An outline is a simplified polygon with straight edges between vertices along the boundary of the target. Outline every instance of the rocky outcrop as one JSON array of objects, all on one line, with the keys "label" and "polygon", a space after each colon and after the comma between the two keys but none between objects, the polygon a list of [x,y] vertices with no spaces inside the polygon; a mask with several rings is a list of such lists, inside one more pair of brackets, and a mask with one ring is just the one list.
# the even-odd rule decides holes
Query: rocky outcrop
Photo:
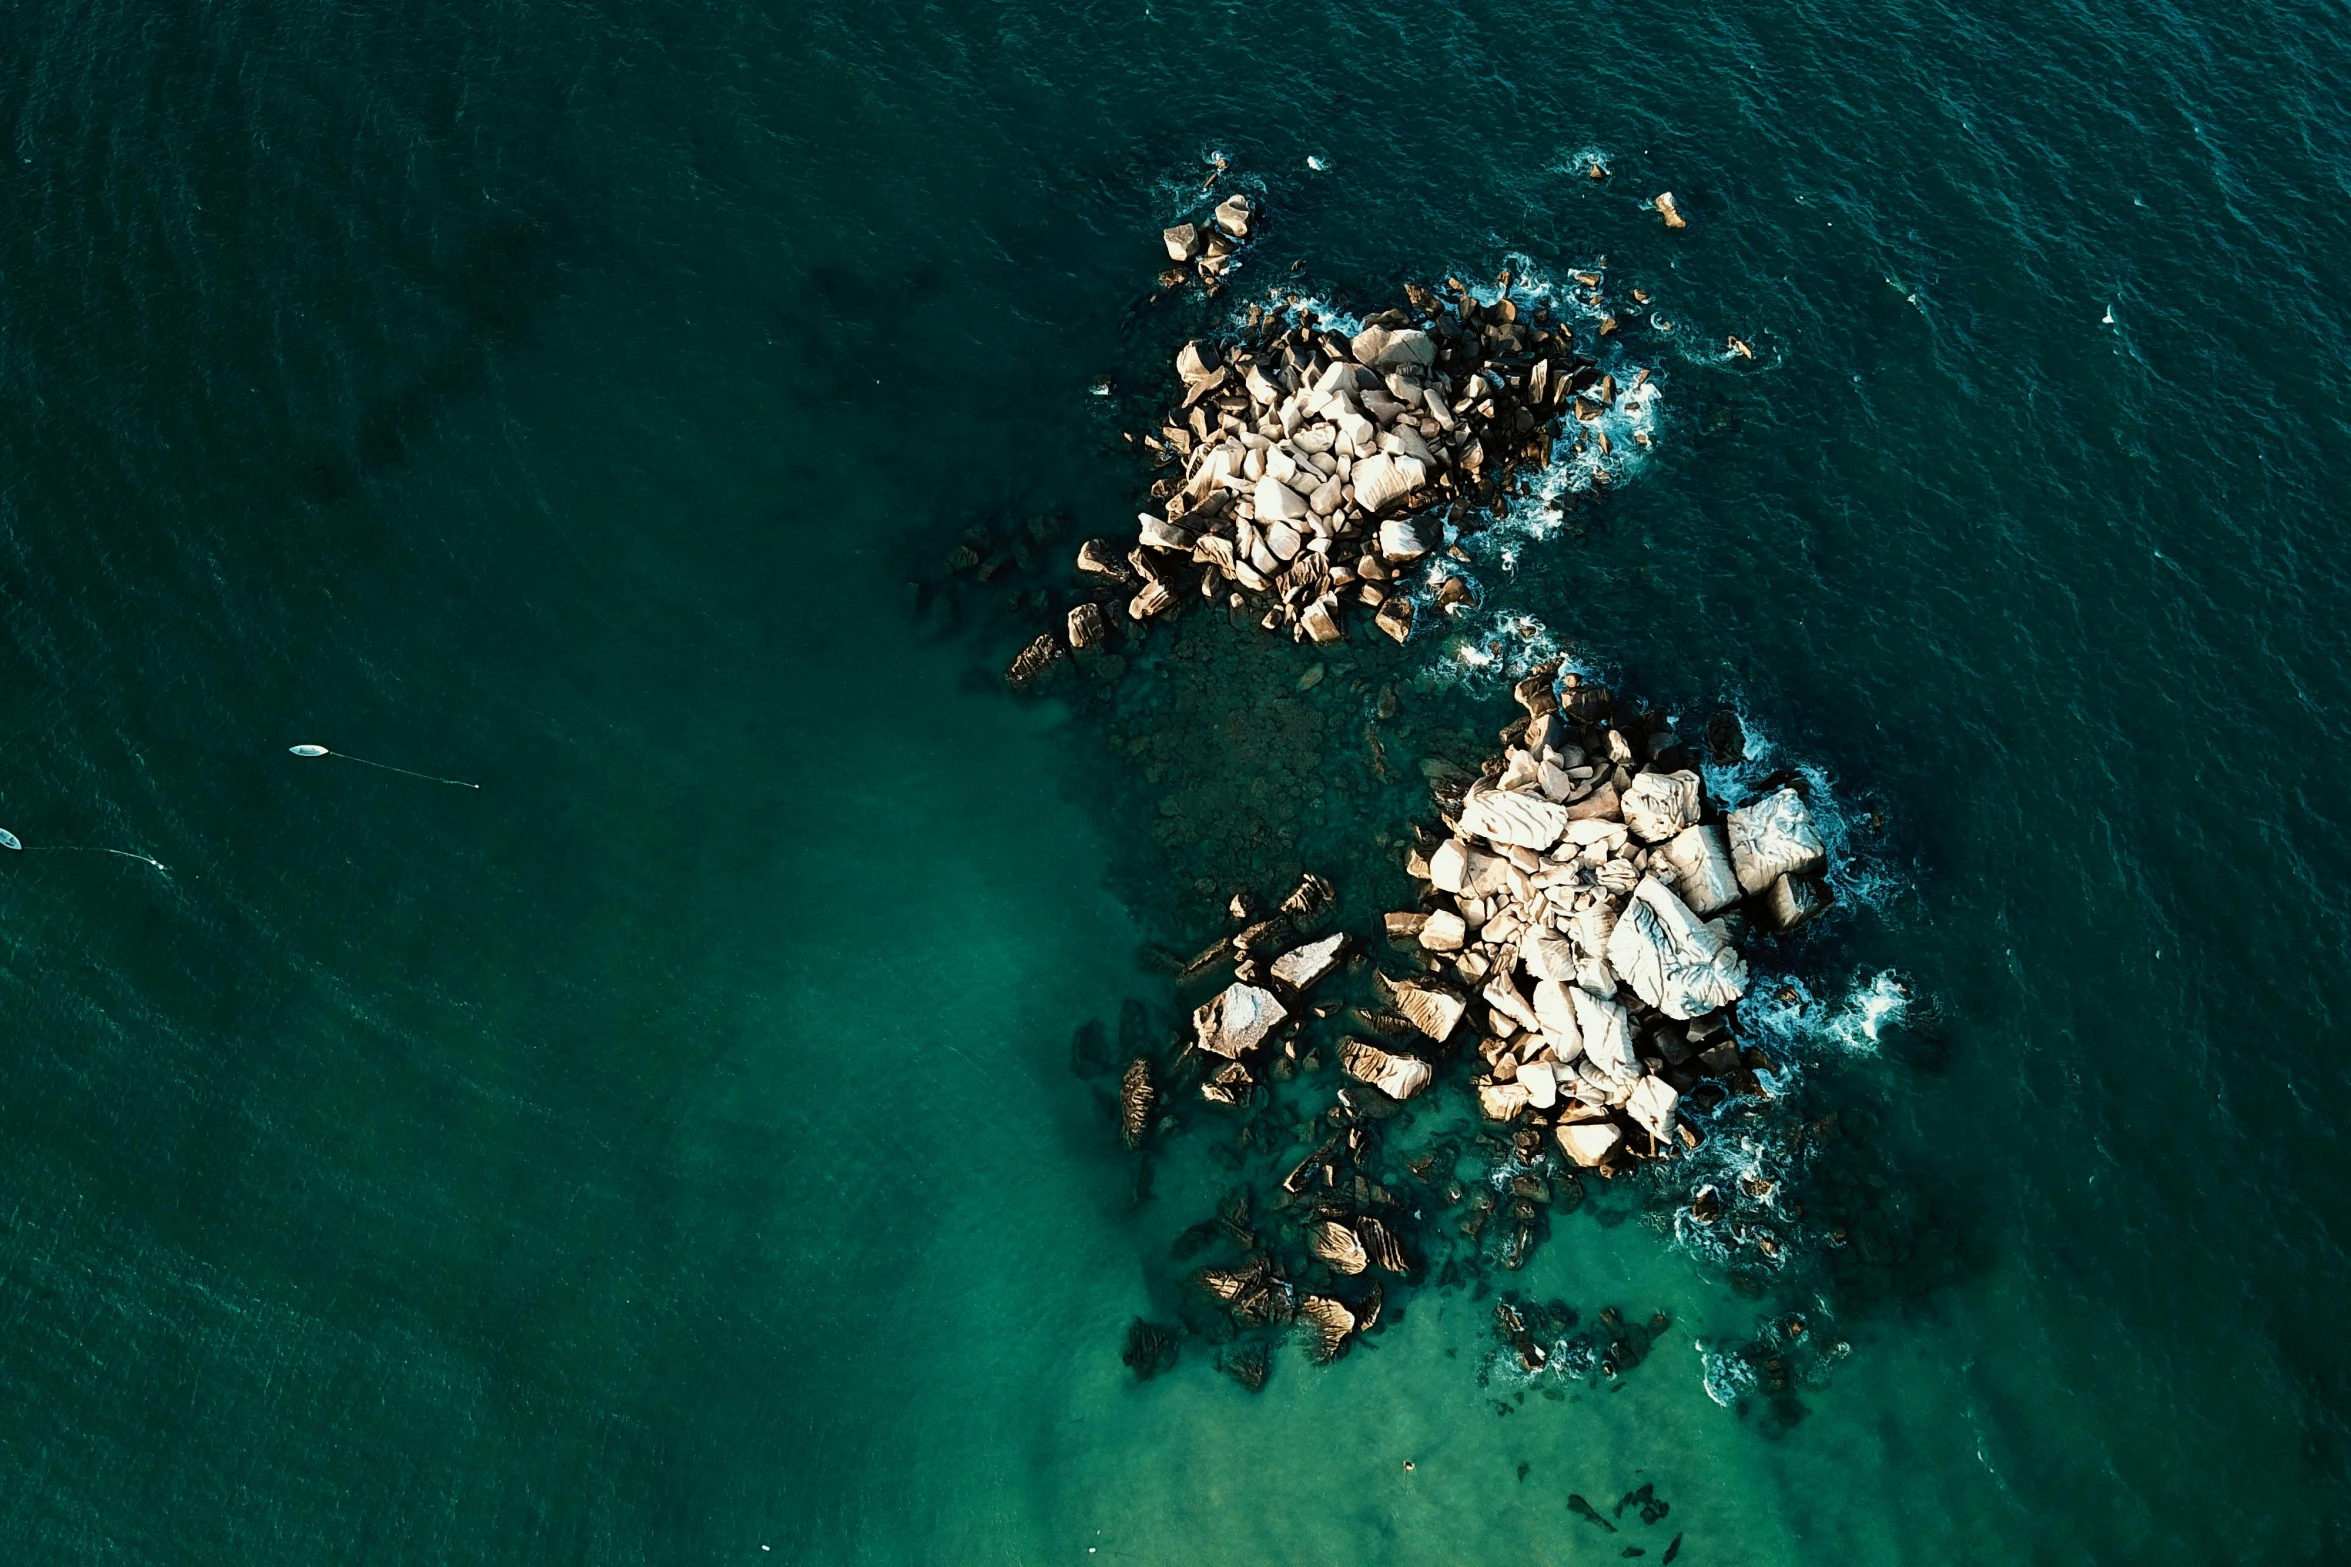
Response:
[{"label": "rocky outcrop", "polygon": [[[1127,606],[1132,621],[1147,623],[1194,593],[1247,610],[1263,627],[1326,646],[1345,641],[1352,615],[1368,610],[1379,632],[1401,643],[1414,634],[1417,592],[1432,595],[1440,610],[1475,598],[1457,573],[1414,587],[1396,579],[1391,568],[1440,556],[1467,511],[1496,503],[1521,467],[1549,461],[1562,434],[1570,405],[1595,417],[1621,395],[1544,303],[1511,298],[1507,276],[1501,297],[1484,302],[1448,279],[1449,297],[1412,285],[1403,306],[1373,313],[1351,337],[1328,331],[1305,305],[1249,306],[1246,328],[1223,340],[1190,340],[1173,356],[1174,379],[1156,431],[1130,437],[1165,469],[1136,535],[1147,559],[1136,561],[1097,541],[1081,552],[1080,570],[1126,586],[1147,576]],[[1172,267],[1161,285],[1219,290],[1240,249],[1258,230],[1258,214],[1246,196],[1228,196],[1207,219],[1169,226],[1160,237]]]}]

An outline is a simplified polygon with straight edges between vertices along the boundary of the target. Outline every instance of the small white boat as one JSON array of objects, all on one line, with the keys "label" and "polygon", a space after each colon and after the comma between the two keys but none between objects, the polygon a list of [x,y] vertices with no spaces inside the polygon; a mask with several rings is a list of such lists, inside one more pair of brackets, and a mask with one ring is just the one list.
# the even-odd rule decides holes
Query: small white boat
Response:
[{"label": "small white boat", "polygon": [[0,828],[0,848],[22,851],[23,847],[20,839],[14,833]]}]

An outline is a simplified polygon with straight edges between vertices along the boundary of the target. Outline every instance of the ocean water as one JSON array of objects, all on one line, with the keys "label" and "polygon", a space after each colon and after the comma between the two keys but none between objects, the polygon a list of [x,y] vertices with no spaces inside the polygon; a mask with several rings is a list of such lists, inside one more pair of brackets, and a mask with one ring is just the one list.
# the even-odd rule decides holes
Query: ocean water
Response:
[{"label": "ocean water", "polygon": [[[1583,1562],[1682,1540],[1683,1563],[2341,1561],[2351,1550],[2340,960],[2346,901],[2347,51],[2335,8],[1713,7],[420,5],[376,11],[250,4],[26,6],[6,22],[0,208],[0,820],[29,846],[0,867],[0,1554],[20,1562]],[[1403,1321],[1329,1369],[1288,1350],[1251,1397],[1197,1345],[1147,1383],[1119,1364],[1128,1320],[1169,1312],[1170,1244],[1219,1190],[1218,1137],[1171,1139],[1140,1189],[1072,1035],[1166,1028],[1185,999],[1149,953],[1203,935],[1231,877],[1321,867],[1364,909],[1395,893],[1411,760],[1488,740],[1510,705],[1477,656],[1510,626],[1682,712],[1726,702],[1838,801],[1854,878],[1835,917],[1757,962],[1802,989],[1766,1015],[1802,1069],[1787,1112],[1840,1117],[1816,1201],[1867,1214],[1851,1253],[1800,1259],[1764,1287],[1631,1190],[1559,1219],[1519,1287],[1672,1325],[1621,1381],[1513,1385],[1471,1291],[1417,1293]],[[1070,597],[1073,542],[1126,524],[1149,477],[1123,444],[1175,345],[1262,289],[1376,309],[1408,279],[1566,274],[1599,263],[1672,324],[1627,329],[1620,352],[1656,372],[1650,447],[1558,518],[1518,517],[1480,545],[1478,619],[1325,657],[1193,614],[1107,682],[1015,700],[1002,665]],[[1266,220],[1224,301],[1148,303],[1161,225],[1188,214],[1217,154]],[[1797,1388],[1767,1398],[1735,1353],[1795,1300],[1820,1325]],[[1030,515],[1061,530],[981,589],[941,564],[972,526],[998,551]],[[285,753],[298,740],[484,785],[476,792]],[[1578,1520],[1646,1482],[1673,1508],[1657,1526]],[[1384,686],[1398,785],[1367,772],[1366,710]],[[1669,188],[1691,225],[1670,235],[1644,201]]]}]

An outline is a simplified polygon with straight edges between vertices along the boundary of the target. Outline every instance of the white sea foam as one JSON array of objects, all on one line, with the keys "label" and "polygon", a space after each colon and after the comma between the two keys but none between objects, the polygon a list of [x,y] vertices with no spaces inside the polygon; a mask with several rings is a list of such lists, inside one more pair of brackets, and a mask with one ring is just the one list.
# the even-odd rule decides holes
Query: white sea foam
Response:
[{"label": "white sea foam", "polygon": [[1700,1338],[1695,1345],[1702,1367],[1702,1384],[1707,1395],[1718,1406],[1728,1408],[1756,1385],[1757,1375],[1753,1366],[1736,1352],[1719,1349],[1710,1340]]}]

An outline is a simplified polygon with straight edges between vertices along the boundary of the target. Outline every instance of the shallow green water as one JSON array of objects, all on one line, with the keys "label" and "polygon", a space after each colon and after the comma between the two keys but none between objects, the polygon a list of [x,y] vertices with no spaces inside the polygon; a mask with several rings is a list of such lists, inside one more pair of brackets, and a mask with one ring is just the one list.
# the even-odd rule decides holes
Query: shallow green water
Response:
[{"label": "shallow green water", "polygon": [[[0,1540],[13,1561],[370,1561],[1585,1561],[1684,1535],[1684,1563],[2333,1560],[2346,1549],[2337,955],[2344,919],[2343,44],[2331,11],[1556,10],[418,7],[367,17],[261,3],[181,13],[93,5],[14,18],[0,210],[0,600],[9,656],[0,811],[32,849],[0,870],[10,1069],[0,1093]],[[1298,699],[1299,649],[1223,653],[1198,615],[1100,705],[1010,699],[997,672],[1067,590],[1065,534],[1030,569],[948,604],[938,561],[965,527],[1051,511],[1114,532],[1142,486],[1116,424],[1197,317],[1140,306],[1157,241],[1219,149],[1270,214],[1255,273],[1368,302],[1407,278],[1608,261],[1678,325],[1626,345],[1666,388],[1657,449],[1570,529],[1479,565],[1493,611],[1533,615],[1575,656],[1678,707],[1723,700],[1886,828],[1866,841],[1878,891],[1775,960],[1839,1009],[1887,969],[1931,1003],[1868,1050],[1805,1034],[1806,1102],[1841,1105],[1893,1221],[1882,1261],[1809,1275],[1849,1353],[1784,1417],[1712,1401],[1697,1346],[1745,1340],[1767,1306],[1621,1202],[1559,1223],[1524,1287],[1675,1322],[1622,1389],[1555,1401],[1480,1385],[1488,1303],[1431,1291],[1370,1348],[1323,1372],[1289,1354],[1256,1399],[1187,1358],[1138,1386],[1117,1351],[1222,1179],[1206,1135],[1172,1144],[1143,1206],[1092,1090],[1068,1071],[1071,1030],[1177,1000],[1137,950],[1194,935],[1222,837],[1157,807],[1237,757],[1271,764],[1294,845],[1373,900],[1399,797],[1364,784],[1355,676],[1400,687],[1399,748],[1492,731],[1507,701],[1418,640]],[[1130,744],[1219,658],[1241,726]],[[1652,1481],[1669,1521],[1607,1537],[1566,1510]],[[477,794],[284,754],[299,739],[485,784]],[[1670,186],[1693,225],[1670,239],[1638,201]],[[48,851],[56,843],[133,848],[172,867]]]}]

